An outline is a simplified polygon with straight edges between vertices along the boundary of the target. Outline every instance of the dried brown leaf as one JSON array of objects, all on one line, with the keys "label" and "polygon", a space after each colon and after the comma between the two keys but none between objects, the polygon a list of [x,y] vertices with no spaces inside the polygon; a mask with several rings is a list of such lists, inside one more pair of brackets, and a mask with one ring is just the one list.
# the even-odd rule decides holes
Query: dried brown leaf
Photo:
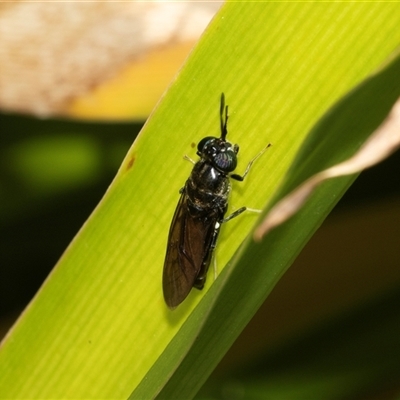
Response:
[{"label": "dried brown leaf", "polygon": [[314,175],[308,179],[276,204],[269,212],[262,223],[258,226],[254,233],[254,240],[259,241],[272,229],[286,221],[298,211],[318,185],[328,179],[357,173],[378,163],[386,158],[400,147],[400,98],[394,105],[388,116],[369,138],[352,157],[347,160]]}]

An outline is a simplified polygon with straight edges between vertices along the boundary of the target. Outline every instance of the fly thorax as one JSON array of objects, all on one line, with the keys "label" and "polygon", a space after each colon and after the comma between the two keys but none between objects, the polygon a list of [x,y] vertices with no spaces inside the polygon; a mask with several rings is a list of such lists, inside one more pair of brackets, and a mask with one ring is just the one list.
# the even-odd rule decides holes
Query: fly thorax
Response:
[{"label": "fly thorax", "polygon": [[212,164],[204,160],[200,160],[194,167],[191,175],[186,184],[186,188],[185,189],[188,196],[192,203],[202,207],[203,208],[208,208],[224,206],[227,202],[231,186],[228,177],[215,168]]}]

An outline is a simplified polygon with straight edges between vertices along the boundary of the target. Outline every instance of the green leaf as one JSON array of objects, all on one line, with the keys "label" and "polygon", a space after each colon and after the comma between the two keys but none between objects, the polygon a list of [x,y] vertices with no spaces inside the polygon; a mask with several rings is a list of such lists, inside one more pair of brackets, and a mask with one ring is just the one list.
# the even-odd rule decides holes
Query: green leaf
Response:
[{"label": "green leaf", "polygon": [[297,216],[271,233],[261,244],[255,244],[248,236],[258,218],[249,212],[223,226],[216,253],[219,275],[215,283],[210,275],[205,289],[201,292],[194,290],[182,305],[172,312],[164,304],[161,289],[161,275],[169,225],[182,187],[190,172],[190,164],[181,160],[183,153],[195,158],[194,144],[206,136],[219,134],[219,95],[225,92],[230,114],[228,139],[241,146],[238,173],[243,171],[248,161],[270,141],[273,145],[256,163],[244,183],[234,183],[230,210],[245,206],[260,208],[279,198],[311,174],[352,154],[384,118],[400,92],[398,58],[352,92],[333,108],[333,104],[384,62],[399,42],[398,21],[400,5],[396,3],[263,3],[231,2],[222,7],[135,142],[104,198],[75,238],[48,279],[2,345],[0,356],[0,393],[7,398],[128,398],[190,398],[194,395],[259,306],[354,178],[341,178],[323,185]]}]

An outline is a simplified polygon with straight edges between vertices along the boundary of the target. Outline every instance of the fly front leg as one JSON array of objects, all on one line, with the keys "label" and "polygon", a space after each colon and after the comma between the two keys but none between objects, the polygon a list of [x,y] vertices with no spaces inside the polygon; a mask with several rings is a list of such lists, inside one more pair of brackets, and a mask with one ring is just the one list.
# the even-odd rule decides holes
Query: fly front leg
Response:
[{"label": "fly front leg", "polygon": [[184,160],[188,161],[194,165],[197,163],[191,158],[185,154],[183,157]]},{"label": "fly front leg", "polygon": [[[266,147],[249,162],[243,175],[235,174],[231,174],[230,177],[238,181],[243,181],[249,172],[253,164],[271,145],[270,142]],[[222,222],[226,222],[236,217],[241,214],[245,211],[248,211],[257,213],[261,213],[262,210],[245,207],[242,207],[237,210],[227,217],[224,218]]]},{"label": "fly front leg", "polygon": [[238,181],[243,181],[249,172],[254,162],[271,146],[270,142],[266,147],[249,162],[243,175],[235,174],[231,174],[230,177]]}]

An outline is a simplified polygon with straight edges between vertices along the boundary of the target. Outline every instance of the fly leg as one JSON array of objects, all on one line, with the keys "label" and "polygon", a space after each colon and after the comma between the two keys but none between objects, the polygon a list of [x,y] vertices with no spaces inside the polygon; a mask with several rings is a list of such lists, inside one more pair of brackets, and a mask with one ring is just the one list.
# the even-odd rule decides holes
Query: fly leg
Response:
[{"label": "fly leg", "polygon": [[193,165],[197,163],[191,158],[185,154],[183,157],[183,159],[192,163]]},{"label": "fly leg", "polygon": [[208,254],[206,258],[203,262],[202,266],[199,272],[193,285],[196,289],[202,290],[204,286],[209,266],[211,262],[211,259],[213,259],[214,279],[215,280],[218,274],[216,259],[214,253],[217,241],[221,226],[221,224],[227,222],[243,213],[244,211],[261,212],[261,210],[254,209],[245,207],[241,207],[228,216],[224,218],[219,222],[216,223],[212,236],[210,243],[210,246]]},{"label": "fly leg", "polygon": [[[216,222],[210,241],[210,245],[208,253],[205,259],[204,259],[200,270],[193,285],[196,289],[202,290],[204,286],[206,279],[209,266],[213,257],[214,252],[216,245],[221,226],[221,222]],[[214,276],[216,279],[216,263],[214,257]]]},{"label": "fly leg", "polygon": [[[230,177],[238,181],[243,181],[249,172],[253,164],[271,145],[270,143],[259,153],[249,162],[243,175],[235,174],[231,174]],[[248,211],[257,213],[261,213],[262,210],[245,207],[242,207],[237,210],[228,216],[223,219],[222,222],[226,222],[236,217],[241,214],[245,211]]]},{"label": "fly leg", "polygon": [[254,162],[272,145],[270,143],[259,153],[249,162],[243,175],[235,174],[231,174],[230,177],[238,181],[243,181],[249,172]]},{"label": "fly leg", "polygon": [[[221,224],[227,222],[243,213],[244,211],[248,211],[260,213],[263,210],[259,210],[246,207],[241,207],[228,216],[224,218],[221,222],[217,222],[213,235],[210,247],[210,255],[213,259],[214,280],[216,280],[218,273],[216,259],[214,252],[215,247]],[[199,289],[198,285],[201,285],[201,289],[203,288],[207,271],[203,272],[205,273],[200,273],[197,278],[194,286]],[[209,265],[209,260],[208,263]]]},{"label": "fly leg", "polygon": [[248,207],[241,207],[228,216],[223,219],[222,221],[223,223],[227,222],[232,219],[238,216],[244,212],[244,211],[248,211],[257,213],[261,213],[262,210],[250,208]]},{"label": "fly leg", "polygon": [[241,207],[228,216],[223,219],[222,221],[223,223],[227,222],[232,219],[238,216],[243,213],[243,212],[247,210],[247,207]]},{"label": "fly leg", "polygon": [[220,221],[219,223],[218,221],[215,227],[213,236],[211,244],[211,248],[210,255],[212,257],[213,263],[214,277],[214,281],[216,280],[218,275],[217,264],[215,253],[215,249],[218,236],[221,225]]}]

